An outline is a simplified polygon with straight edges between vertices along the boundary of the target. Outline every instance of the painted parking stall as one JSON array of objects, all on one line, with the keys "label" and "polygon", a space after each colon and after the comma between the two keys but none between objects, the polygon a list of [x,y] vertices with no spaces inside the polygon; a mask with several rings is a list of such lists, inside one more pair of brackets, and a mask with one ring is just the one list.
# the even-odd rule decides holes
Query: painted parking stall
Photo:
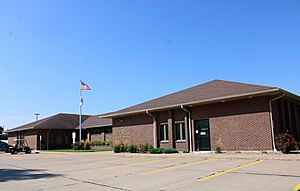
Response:
[{"label": "painted parking stall", "polygon": [[238,159],[225,159],[193,157],[177,157],[181,155],[160,156],[156,155],[117,155],[108,153],[42,153],[38,155],[15,155],[5,154],[1,155],[0,172],[1,188],[8,190],[80,190],[84,189],[91,190],[177,190],[229,190],[276,190],[280,191],[291,190],[299,190],[300,173],[297,167],[300,161],[268,160]]}]

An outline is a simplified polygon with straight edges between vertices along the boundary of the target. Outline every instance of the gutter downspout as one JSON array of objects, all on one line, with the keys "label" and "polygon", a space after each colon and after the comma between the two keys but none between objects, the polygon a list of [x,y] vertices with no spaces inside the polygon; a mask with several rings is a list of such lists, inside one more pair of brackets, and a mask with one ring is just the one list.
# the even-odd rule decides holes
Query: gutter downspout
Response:
[{"label": "gutter downspout", "polygon": [[193,152],[192,141],[192,133],[191,130],[192,132],[191,127],[191,112],[187,109],[182,106],[184,105],[181,105],[181,109],[182,109],[188,113],[189,128],[189,152]]},{"label": "gutter downspout", "polygon": [[146,114],[147,114],[152,117],[153,121],[153,147],[156,148],[157,148],[157,130],[156,125],[157,127],[156,122],[156,117],[152,114],[148,112],[150,111],[146,110]]},{"label": "gutter downspout", "polygon": [[270,109],[269,113],[270,117],[271,131],[272,141],[273,151],[276,152],[277,152],[276,146],[275,143],[274,127],[274,125],[272,111],[272,102],[277,100],[285,96],[283,93],[281,96],[274,98],[270,100],[269,101],[269,111]]}]

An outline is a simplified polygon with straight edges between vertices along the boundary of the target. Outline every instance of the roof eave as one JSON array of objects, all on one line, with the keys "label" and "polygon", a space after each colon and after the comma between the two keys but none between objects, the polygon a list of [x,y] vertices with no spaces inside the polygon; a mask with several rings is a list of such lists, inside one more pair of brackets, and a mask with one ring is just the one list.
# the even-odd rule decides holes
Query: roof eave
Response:
[{"label": "roof eave", "polygon": [[128,115],[135,114],[145,113],[146,111],[150,112],[153,111],[157,111],[174,108],[178,108],[182,106],[186,106],[191,107],[191,106],[204,104],[211,103],[215,103],[219,102],[223,100],[236,99],[238,99],[250,96],[259,96],[272,94],[278,92],[282,92],[283,90],[278,88],[275,88],[271,89],[248,93],[232,95],[230,96],[226,96],[198,101],[190,102],[179,104],[172,105],[161,107],[145,109],[128,112],[118,113],[99,116],[101,118],[111,118],[120,117]]},{"label": "roof eave", "polygon": [[298,101],[300,101],[300,97],[297,95],[282,89],[279,89],[281,92],[290,97],[297,100]]},{"label": "roof eave", "polygon": [[6,131],[7,133],[16,132],[27,130],[31,130],[36,128],[33,127],[27,127],[27,128],[13,129],[9,129]]},{"label": "roof eave", "polygon": [[7,133],[18,132],[28,130],[50,130],[54,129],[61,130],[74,130],[77,128],[39,128],[33,127],[29,127],[27,128],[15,129],[7,130]]},{"label": "roof eave", "polygon": [[[100,127],[105,127],[112,126],[112,124],[106,124],[102,125],[98,125],[90,126],[85,126],[87,127],[82,126],[83,129],[95,128]],[[81,127],[76,127],[76,129],[79,129]]]}]

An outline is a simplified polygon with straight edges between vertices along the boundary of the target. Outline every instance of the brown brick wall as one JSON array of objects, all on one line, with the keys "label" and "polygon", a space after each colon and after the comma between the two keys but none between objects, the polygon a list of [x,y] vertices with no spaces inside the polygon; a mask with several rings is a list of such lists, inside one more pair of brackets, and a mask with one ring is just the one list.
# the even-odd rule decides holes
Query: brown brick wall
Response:
[{"label": "brown brick wall", "polygon": [[170,146],[169,141],[163,141],[162,143],[161,141],[159,147],[162,148],[170,148]]},{"label": "brown brick wall", "polygon": [[[258,98],[254,98],[207,105],[190,107],[192,122],[192,131],[193,147],[195,147],[194,140],[194,124],[196,120],[205,119],[209,119],[211,135],[211,149],[215,150],[216,146],[220,145],[223,150],[271,150],[272,148],[271,132],[268,102],[269,98],[265,97]],[[147,143],[153,144],[152,123],[152,118],[145,114],[142,115],[131,116],[114,119],[113,122],[113,131],[114,141],[123,142],[128,142],[136,144]],[[156,112],[157,126],[158,128],[160,123],[168,123],[169,142],[161,142],[159,139],[159,129],[157,130],[158,144],[159,147],[173,147],[180,151],[189,151],[188,137],[189,138],[187,113],[181,109],[176,109],[171,111],[166,111]],[[178,142],[175,140],[174,127],[174,123],[177,121],[184,121],[186,129],[186,142]]]},{"label": "brown brick wall", "polygon": [[271,132],[268,103],[268,99],[264,97],[260,98],[246,99],[243,100],[221,103],[196,107],[191,108],[193,120],[205,119],[209,119],[211,135],[211,147],[214,151],[216,147],[219,144],[223,150],[271,150],[272,148]]},{"label": "brown brick wall", "polygon": [[186,141],[176,141],[175,143],[175,147],[178,151],[182,151],[187,152],[188,150],[188,142]]},{"label": "brown brick wall", "polygon": [[131,116],[126,117],[113,119],[113,141],[115,142],[126,143],[130,143],[138,145],[140,144],[147,143],[153,145],[153,132],[152,117],[146,114]]},{"label": "brown brick wall", "polygon": [[[160,136],[159,133],[159,128],[158,130],[158,137],[159,147],[166,148],[175,148],[179,151],[188,151],[188,122],[187,117],[187,113],[181,109],[176,109],[172,110],[159,112],[156,113],[157,118],[157,122],[158,128],[160,124],[163,123],[168,123],[168,133],[169,141],[167,142],[159,140]],[[180,121],[185,122],[186,134],[186,139],[187,141],[183,142],[176,142],[176,139],[174,127],[174,123]]]},{"label": "brown brick wall", "polygon": [[105,136],[105,141],[113,141],[113,133],[106,133]]},{"label": "brown brick wall", "polygon": [[105,141],[104,133],[100,133],[102,134],[94,134],[90,135],[90,140],[93,141]]},{"label": "brown brick wall", "polygon": [[24,137],[27,141],[30,148],[34,150],[35,149],[37,149],[37,131],[35,130],[31,131],[24,131]]},{"label": "brown brick wall", "polygon": [[17,133],[15,132],[9,132],[8,135],[8,144],[12,145],[13,144],[13,140],[17,138]]},{"label": "brown brick wall", "polygon": [[28,131],[14,132],[8,133],[8,140],[9,144],[13,145],[14,144],[13,140],[17,138],[22,138],[26,139],[27,142],[29,147],[33,150],[37,148],[37,131],[35,130],[26,130]]},{"label": "brown brick wall", "polygon": [[[49,130],[38,130],[37,133],[37,149],[40,150],[40,149],[43,150],[47,150],[47,131]],[[42,140],[40,142],[40,136],[42,136]],[[40,145],[41,143],[41,147]]]},{"label": "brown brick wall", "polygon": [[90,135],[90,141],[110,141],[114,140],[112,138],[112,133],[103,133],[99,134],[94,134]]}]

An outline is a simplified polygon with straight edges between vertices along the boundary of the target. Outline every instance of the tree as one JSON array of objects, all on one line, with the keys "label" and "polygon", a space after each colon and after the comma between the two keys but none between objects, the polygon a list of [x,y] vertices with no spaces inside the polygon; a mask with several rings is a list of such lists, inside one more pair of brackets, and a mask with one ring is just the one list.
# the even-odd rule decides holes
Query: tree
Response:
[{"label": "tree", "polygon": [[0,134],[3,134],[4,128],[3,126],[0,126]]}]

